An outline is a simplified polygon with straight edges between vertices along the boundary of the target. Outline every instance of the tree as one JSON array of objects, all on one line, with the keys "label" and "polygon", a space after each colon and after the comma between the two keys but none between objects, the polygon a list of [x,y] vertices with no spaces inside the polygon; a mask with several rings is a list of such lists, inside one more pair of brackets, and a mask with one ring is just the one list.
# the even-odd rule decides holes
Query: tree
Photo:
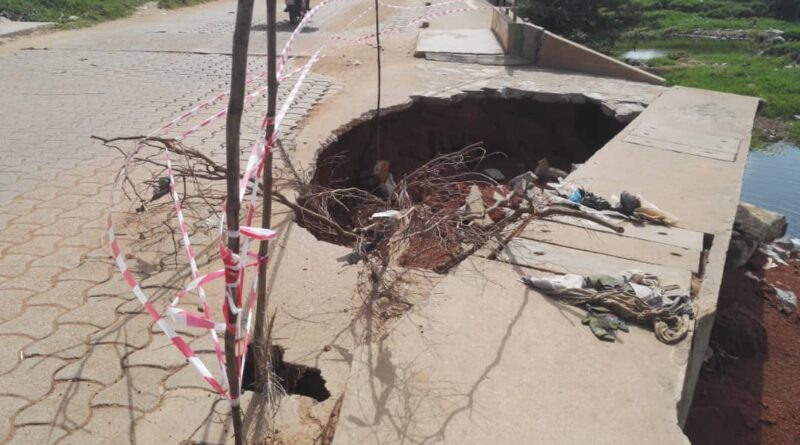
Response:
[{"label": "tree", "polygon": [[541,26],[554,33],[594,48],[608,49],[621,34],[637,22],[641,16],[641,12],[634,0],[521,0],[520,5],[520,15],[535,24]]}]

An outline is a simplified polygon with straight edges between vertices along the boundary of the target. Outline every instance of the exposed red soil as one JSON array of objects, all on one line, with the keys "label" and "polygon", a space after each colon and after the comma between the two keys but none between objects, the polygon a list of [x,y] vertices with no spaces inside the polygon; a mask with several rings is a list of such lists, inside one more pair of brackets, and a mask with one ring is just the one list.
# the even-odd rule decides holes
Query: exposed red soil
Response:
[{"label": "exposed red soil", "polygon": [[[760,284],[744,276],[745,269],[726,270],[720,295],[717,318],[730,323],[722,330],[718,322],[711,339],[738,349],[742,357],[721,371],[701,374],[685,430],[693,445],[789,445],[800,444],[800,314],[785,315],[759,293]],[[767,282],[800,295],[800,260],[796,260],[789,265],[769,270],[765,274]],[[731,339],[731,331],[737,331],[737,326],[739,339]],[[758,337],[765,334],[766,342]]]},{"label": "exposed red soil", "polygon": [[[407,267],[437,270],[451,263],[457,256],[463,252],[463,247],[455,231],[459,229],[444,224],[439,230],[426,232],[409,240],[408,246],[398,260],[400,265]],[[478,186],[482,196],[483,205],[488,208],[496,203],[494,195],[497,192],[504,196],[511,192],[509,186],[484,183],[463,182],[454,184],[451,189],[442,191],[427,190],[422,196],[421,201],[435,212],[453,212],[463,206],[473,184]],[[495,223],[505,217],[499,208],[488,215]],[[517,198],[510,206],[518,206],[521,200]]]}]

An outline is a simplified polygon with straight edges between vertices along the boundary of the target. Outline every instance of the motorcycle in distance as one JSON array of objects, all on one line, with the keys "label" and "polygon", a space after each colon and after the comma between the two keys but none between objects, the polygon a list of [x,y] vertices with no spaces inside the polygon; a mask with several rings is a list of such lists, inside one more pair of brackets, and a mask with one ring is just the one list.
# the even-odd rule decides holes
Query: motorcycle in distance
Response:
[{"label": "motorcycle in distance", "polygon": [[286,6],[285,11],[289,13],[289,19],[291,24],[294,25],[298,24],[305,14],[309,9],[309,0],[285,0]]}]

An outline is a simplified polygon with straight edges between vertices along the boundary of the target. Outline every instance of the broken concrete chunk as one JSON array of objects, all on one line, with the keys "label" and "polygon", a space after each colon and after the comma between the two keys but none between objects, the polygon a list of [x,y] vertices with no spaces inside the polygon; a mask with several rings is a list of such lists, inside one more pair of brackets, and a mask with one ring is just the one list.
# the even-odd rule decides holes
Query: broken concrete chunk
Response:
[{"label": "broken concrete chunk", "polygon": [[510,179],[509,185],[513,188],[513,190],[520,194],[524,194],[530,186],[531,186],[539,179],[533,172],[529,171]]},{"label": "broken concrete chunk", "polygon": [[741,202],[738,207],[735,222],[735,226],[737,230],[747,236],[757,240],[762,243],[769,243],[783,236],[786,232],[788,225],[785,216],[759,207],[749,203]]},{"label": "broken concrete chunk", "polygon": [[472,215],[480,215],[485,211],[485,207],[480,189],[477,185],[472,185],[466,199],[466,204],[468,213]]},{"label": "broken concrete chunk", "polygon": [[542,179],[548,182],[554,181],[558,181],[568,176],[568,173],[562,170],[555,168],[551,167],[549,162],[547,158],[543,158],[537,163],[537,167],[534,172],[537,177]]},{"label": "broken concrete chunk", "polygon": [[482,173],[489,177],[496,181],[500,182],[505,180],[505,175],[499,170],[495,168],[488,168],[482,171],[484,172]]},{"label": "broken concrete chunk", "polygon": [[777,297],[781,305],[780,310],[785,313],[790,314],[794,313],[797,309],[798,304],[796,295],[793,292],[780,289],[776,287],[775,289]]}]

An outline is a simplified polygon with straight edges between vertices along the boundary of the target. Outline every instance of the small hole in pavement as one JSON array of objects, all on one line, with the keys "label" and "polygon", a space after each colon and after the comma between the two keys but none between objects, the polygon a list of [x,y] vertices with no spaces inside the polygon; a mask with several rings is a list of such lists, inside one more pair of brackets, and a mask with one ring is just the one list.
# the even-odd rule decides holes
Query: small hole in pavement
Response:
[{"label": "small hole in pavement", "polygon": [[[326,382],[319,369],[284,361],[284,348],[279,345],[272,345],[271,350],[271,356],[273,360],[273,372],[277,378],[279,383],[287,394],[294,394],[312,398],[319,402],[326,400],[331,396],[326,387]],[[256,385],[254,363],[255,365],[254,348],[249,347],[247,354],[243,376],[242,388],[246,391],[260,392]]]}]

